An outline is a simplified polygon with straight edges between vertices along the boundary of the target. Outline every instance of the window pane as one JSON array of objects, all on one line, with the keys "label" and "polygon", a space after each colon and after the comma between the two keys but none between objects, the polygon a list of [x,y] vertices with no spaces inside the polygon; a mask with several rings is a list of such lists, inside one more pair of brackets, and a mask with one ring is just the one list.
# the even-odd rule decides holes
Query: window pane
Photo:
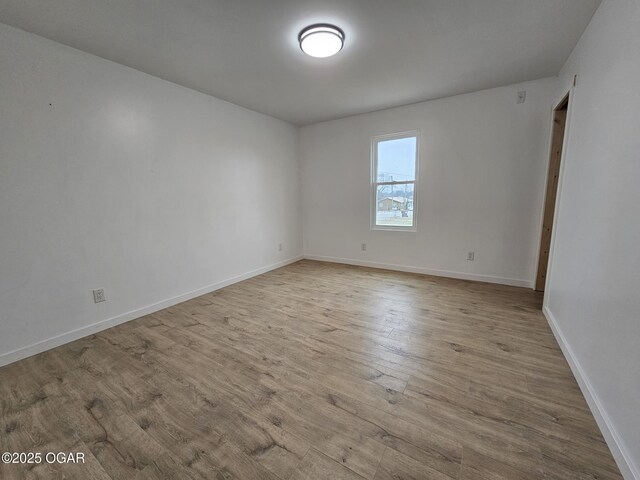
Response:
[{"label": "window pane", "polygon": [[413,227],[414,223],[414,184],[404,184],[402,185],[378,185],[376,193],[376,226],[382,226],[407,227]]},{"label": "window pane", "polygon": [[377,145],[377,182],[402,181],[415,181],[416,142],[416,137],[403,138],[383,141],[379,141]]}]

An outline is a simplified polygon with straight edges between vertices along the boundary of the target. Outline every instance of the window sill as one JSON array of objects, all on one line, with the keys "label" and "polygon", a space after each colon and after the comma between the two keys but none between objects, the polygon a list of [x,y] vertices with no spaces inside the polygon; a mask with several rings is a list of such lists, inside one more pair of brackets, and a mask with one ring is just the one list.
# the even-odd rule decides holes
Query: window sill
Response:
[{"label": "window sill", "polygon": [[415,226],[413,227],[404,227],[382,226],[371,226],[371,230],[382,231],[406,232],[410,232],[413,233],[417,232],[417,228]]}]

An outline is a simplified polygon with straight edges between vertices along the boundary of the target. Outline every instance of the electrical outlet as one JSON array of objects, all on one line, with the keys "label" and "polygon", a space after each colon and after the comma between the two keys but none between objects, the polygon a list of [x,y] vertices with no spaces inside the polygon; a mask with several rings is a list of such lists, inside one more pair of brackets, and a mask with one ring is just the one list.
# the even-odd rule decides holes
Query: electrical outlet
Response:
[{"label": "electrical outlet", "polygon": [[467,260],[470,261],[474,261],[475,257],[475,252],[471,251],[472,252],[468,252],[467,256]]},{"label": "electrical outlet", "polygon": [[278,251],[282,251],[282,243],[279,243],[278,246]]},{"label": "electrical outlet", "polygon": [[97,290],[93,290],[93,293],[94,303],[98,303],[105,302],[106,300],[105,293],[103,289],[99,289]]},{"label": "electrical outlet", "polygon": [[519,91],[517,94],[517,104],[522,104],[526,102],[526,91]]},{"label": "electrical outlet", "polygon": [[362,251],[366,251],[367,247],[366,243],[362,243],[361,245],[361,249]]}]

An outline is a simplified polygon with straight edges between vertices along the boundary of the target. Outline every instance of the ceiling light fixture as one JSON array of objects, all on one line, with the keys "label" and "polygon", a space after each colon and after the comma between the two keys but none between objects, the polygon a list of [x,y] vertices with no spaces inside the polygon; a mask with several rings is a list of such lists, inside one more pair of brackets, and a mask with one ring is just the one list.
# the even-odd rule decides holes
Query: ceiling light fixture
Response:
[{"label": "ceiling light fixture", "polygon": [[329,24],[315,24],[307,27],[300,32],[298,39],[301,50],[308,55],[318,58],[323,58],[332,56],[336,54],[343,48],[344,42],[344,32],[337,27]]}]

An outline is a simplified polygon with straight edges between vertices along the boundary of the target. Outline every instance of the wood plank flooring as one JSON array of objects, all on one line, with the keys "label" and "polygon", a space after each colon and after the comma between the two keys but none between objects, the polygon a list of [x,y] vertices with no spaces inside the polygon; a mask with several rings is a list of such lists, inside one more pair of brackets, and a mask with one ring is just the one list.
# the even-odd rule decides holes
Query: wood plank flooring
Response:
[{"label": "wood plank flooring", "polygon": [[143,479],[359,479],[515,480],[524,479],[618,479],[622,478],[540,310],[541,295],[525,289],[308,261],[301,261],[0,369],[0,452],[85,452],[85,464],[1,465],[0,478]]}]

